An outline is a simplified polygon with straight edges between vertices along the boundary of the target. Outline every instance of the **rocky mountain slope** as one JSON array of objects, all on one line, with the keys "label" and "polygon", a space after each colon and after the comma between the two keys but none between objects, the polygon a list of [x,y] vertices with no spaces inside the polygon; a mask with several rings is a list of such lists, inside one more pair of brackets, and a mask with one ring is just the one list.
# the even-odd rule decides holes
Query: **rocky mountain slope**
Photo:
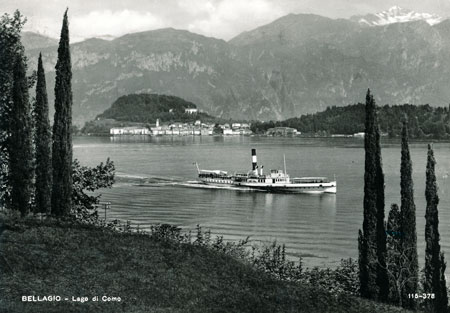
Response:
[{"label": "rocky mountain slope", "polygon": [[22,35],[22,42],[26,49],[37,49],[49,47],[58,45],[58,40],[56,39],[47,37],[47,36],[31,32],[23,32]]},{"label": "rocky mountain slope", "polygon": [[[357,21],[340,19],[335,20],[315,15],[290,14],[262,27],[241,34],[228,42],[180,30],[164,29],[126,35],[113,40],[91,39],[72,45],[74,108],[74,122],[80,125],[105,110],[120,96],[135,93],[157,93],[177,96],[194,103],[201,109],[215,116],[227,118],[277,120],[321,110],[328,106],[341,105],[362,101],[368,86],[372,89],[379,104],[426,103],[433,105],[444,105],[449,102],[450,94],[448,79],[450,75],[450,21],[446,20],[433,26],[424,21],[397,23],[368,28]],[[47,76],[47,82],[51,101],[56,59],[56,48],[30,46],[26,45],[31,69],[35,68],[38,53],[42,50]]]},{"label": "rocky mountain slope", "polygon": [[351,17],[351,20],[359,22],[361,24],[372,26],[377,26],[390,24],[397,23],[401,23],[415,21],[424,21],[431,25],[437,24],[443,21],[445,19],[435,14],[425,13],[420,13],[410,10],[402,8],[398,6],[394,6],[389,9],[385,11],[378,13],[372,14],[368,14],[364,16],[357,16]]},{"label": "rocky mountain slope", "polygon": [[[106,109],[120,96],[135,93],[155,93],[179,96],[198,105],[200,109],[217,116],[243,116],[251,118],[263,117],[270,118],[275,110],[279,110],[278,106],[273,105],[278,94],[260,74],[246,62],[238,58],[239,51],[224,41],[174,29],[164,29],[155,31],[131,34],[111,41],[92,39],[72,45],[73,84],[74,100],[74,122],[80,124],[94,117]],[[54,86],[54,64],[56,64],[56,49],[52,47],[42,50],[45,68],[48,72],[48,86]],[[30,57],[30,68],[35,68],[37,49],[26,50]],[[265,99],[275,99],[269,102]]]}]

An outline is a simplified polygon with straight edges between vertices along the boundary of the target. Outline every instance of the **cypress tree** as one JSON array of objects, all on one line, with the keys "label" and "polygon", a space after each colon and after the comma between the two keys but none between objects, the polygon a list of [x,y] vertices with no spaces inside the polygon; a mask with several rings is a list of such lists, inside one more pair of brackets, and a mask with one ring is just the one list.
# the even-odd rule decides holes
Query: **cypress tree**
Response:
[{"label": "cypress tree", "polygon": [[37,75],[35,113],[34,114],[36,131],[35,132],[36,158],[36,179],[35,192],[36,212],[46,213],[50,213],[51,205],[51,174],[51,137],[49,117],[49,112],[47,95],[45,74],[42,62],[42,55],[39,54]]},{"label": "cypress tree", "polygon": [[376,175],[375,181],[376,195],[376,210],[377,222],[376,226],[377,234],[377,284],[379,292],[378,295],[378,299],[382,301],[387,301],[389,294],[389,279],[388,277],[386,260],[387,254],[385,218],[385,198],[384,189],[385,187],[384,176],[382,168],[382,162],[379,127],[377,117],[375,102],[371,94],[371,100],[373,103],[373,108],[375,132],[375,136],[376,140],[375,145],[375,153]]},{"label": "cypress tree", "polygon": [[426,172],[426,187],[425,191],[426,201],[426,209],[425,220],[426,218],[425,235],[426,246],[425,255],[425,274],[423,286],[425,293],[430,293],[435,295],[435,299],[426,302],[427,308],[429,312],[447,312],[448,300],[445,276],[445,271],[446,265],[443,254],[440,250],[440,237],[438,228],[439,224],[438,211],[438,206],[439,200],[437,182],[436,184],[435,166],[436,162],[434,157],[434,153],[431,145],[428,145],[428,152]]},{"label": "cypress tree", "polygon": [[375,102],[369,89],[366,96],[365,147],[364,205],[364,214],[363,229],[359,234],[359,260],[361,295],[366,298],[373,299],[387,300],[389,291],[389,283],[386,265],[386,237],[384,219],[384,178],[382,170],[381,157],[380,136],[377,118]]},{"label": "cypress tree", "polygon": [[63,22],[58,50],[58,57],[56,66],[55,93],[55,110],[53,130],[52,161],[53,174],[52,191],[52,199],[51,203],[52,213],[57,216],[64,216],[69,214],[71,207],[72,185],[72,136],[71,132],[72,114],[71,63],[69,40],[68,15],[66,10],[64,15]]},{"label": "cypress tree", "polygon": [[26,66],[23,54],[18,53],[14,61],[12,96],[13,103],[10,113],[10,127],[11,133],[10,138],[11,142],[9,152],[9,181],[11,188],[11,208],[20,211],[23,218],[29,211],[32,188],[33,170],[33,157],[31,125],[31,111],[28,93],[28,82],[26,74]]},{"label": "cypress tree", "polygon": [[403,235],[401,238],[401,253],[405,256],[402,260],[401,268],[409,273],[402,292],[403,306],[406,308],[414,309],[417,303],[416,299],[412,299],[408,298],[408,294],[412,294],[418,292],[418,275],[419,267],[418,263],[417,244],[416,221],[416,210],[414,200],[414,192],[412,174],[412,163],[409,150],[408,137],[408,126],[405,118],[402,130],[401,153],[401,165],[400,169],[401,175],[401,180],[400,184],[401,190],[401,220],[400,231]]},{"label": "cypress tree", "polygon": [[361,295],[366,298],[375,298],[378,293],[376,281],[376,201],[375,180],[376,172],[375,157],[374,118],[374,104],[371,98],[370,90],[368,90],[366,97],[365,144],[365,164],[364,187],[364,212],[363,229],[359,236],[359,243],[360,253],[359,258]]},{"label": "cypress tree", "polygon": [[401,304],[402,298],[401,292],[402,288],[401,283],[402,285],[401,277],[402,273],[400,269],[400,264],[402,259],[401,254],[401,235],[402,237],[401,228],[401,215],[400,210],[397,204],[392,204],[389,212],[386,229],[387,237],[387,261],[390,285],[389,296],[389,302],[396,304]]}]

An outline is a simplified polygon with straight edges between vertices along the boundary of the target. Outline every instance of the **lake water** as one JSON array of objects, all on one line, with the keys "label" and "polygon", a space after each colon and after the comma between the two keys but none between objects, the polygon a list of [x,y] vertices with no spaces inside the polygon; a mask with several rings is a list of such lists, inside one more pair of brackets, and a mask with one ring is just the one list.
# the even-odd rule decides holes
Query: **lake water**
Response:
[{"label": "lake water", "polygon": [[[112,189],[102,191],[102,201],[111,201],[112,207],[108,214],[108,219],[128,220],[143,227],[158,223],[175,224],[187,229],[194,229],[197,224],[231,240],[243,239],[249,235],[252,241],[285,243],[290,257],[302,256],[306,266],[336,266],[341,258],[357,258],[357,230],[362,227],[364,159],[363,140],[350,138],[313,139],[305,138],[235,137],[198,137],[136,137],[120,138],[98,137],[83,137],[74,139],[74,155],[84,165],[94,166],[109,157],[116,163],[117,182]],[[283,154],[286,154],[287,170],[291,177],[308,176],[336,176],[338,191],[336,195],[278,194],[211,188],[199,188],[189,182],[196,180],[197,171],[193,162],[198,162],[203,169],[221,169],[231,172],[248,170],[251,166],[251,148],[257,148],[258,165],[264,165],[265,170],[283,168]],[[439,187],[440,202],[439,207],[441,245],[446,254],[446,259],[450,261],[450,170],[450,143],[435,143],[434,147],[437,164],[436,170]],[[423,265],[424,256],[425,199],[424,194],[427,150],[425,142],[410,144],[414,173],[415,203],[416,201],[419,258]],[[383,165],[386,184],[386,217],[391,203],[400,203],[400,142],[389,141],[382,144]]]}]

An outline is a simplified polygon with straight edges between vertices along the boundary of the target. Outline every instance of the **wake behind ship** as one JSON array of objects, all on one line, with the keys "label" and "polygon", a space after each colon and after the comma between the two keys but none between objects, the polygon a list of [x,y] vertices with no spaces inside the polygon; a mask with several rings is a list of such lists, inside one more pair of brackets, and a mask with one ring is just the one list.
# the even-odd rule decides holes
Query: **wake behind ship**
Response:
[{"label": "wake behind ship", "polygon": [[252,149],[252,169],[246,173],[240,173],[228,174],[228,172],[220,170],[206,170],[200,169],[197,163],[198,177],[201,182],[208,185],[219,186],[233,186],[265,191],[269,192],[292,193],[331,193],[335,194],[337,191],[337,185],[336,180],[332,181],[325,177],[308,177],[290,178],[286,171],[286,163],[284,159],[284,170],[270,170],[270,174],[264,174],[263,167],[259,168],[257,162],[256,149]]}]

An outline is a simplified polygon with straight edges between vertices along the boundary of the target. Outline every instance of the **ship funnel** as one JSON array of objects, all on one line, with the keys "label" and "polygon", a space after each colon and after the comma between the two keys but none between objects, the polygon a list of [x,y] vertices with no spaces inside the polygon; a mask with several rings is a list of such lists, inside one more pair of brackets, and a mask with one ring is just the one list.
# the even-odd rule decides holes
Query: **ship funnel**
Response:
[{"label": "ship funnel", "polygon": [[252,169],[253,171],[257,171],[257,162],[256,149],[252,148],[251,153],[252,151]]}]

